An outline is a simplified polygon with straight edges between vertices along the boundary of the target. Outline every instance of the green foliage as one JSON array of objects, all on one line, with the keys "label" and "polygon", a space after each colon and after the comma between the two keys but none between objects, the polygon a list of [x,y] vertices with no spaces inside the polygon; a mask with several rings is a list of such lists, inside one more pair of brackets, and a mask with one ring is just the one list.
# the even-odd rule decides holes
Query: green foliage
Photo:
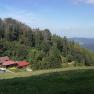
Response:
[{"label": "green foliage", "polygon": [[[7,18],[3,20],[1,18],[0,21],[0,56],[8,56],[13,59],[16,60],[26,60],[30,62],[32,66],[33,69],[41,69],[56,68],[61,67],[63,63],[66,63],[74,61],[76,62],[76,65],[84,64],[85,65],[94,65],[94,53],[92,53],[86,49],[85,48],[81,48],[78,44],[73,41],[69,41],[66,37],[62,38],[62,37],[56,35],[52,35],[50,31],[47,29],[43,30],[37,29],[32,29],[28,26],[18,21],[11,18]],[[62,58],[63,57],[65,58]]]},{"label": "green foliage", "polygon": [[16,42],[2,41],[0,42],[1,44],[0,45],[1,45],[3,50],[1,50],[1,54],[2,52],[1,56],[8,56],[16,60],[22,60],[26,59],[26,57],[28,54],[28,47],[24,45],[20,45],[20,44]]},{"label": "green foliage", "polygon": [[73,60],[73,56],[70,54],[69,54],[65,57],[67,58],[67,62],[72,62]]},{"label": "green foliage", "polygon": [[10,68],[7,69],[13,72],[19,72],[19,69],[15,67],[12,67]]}]

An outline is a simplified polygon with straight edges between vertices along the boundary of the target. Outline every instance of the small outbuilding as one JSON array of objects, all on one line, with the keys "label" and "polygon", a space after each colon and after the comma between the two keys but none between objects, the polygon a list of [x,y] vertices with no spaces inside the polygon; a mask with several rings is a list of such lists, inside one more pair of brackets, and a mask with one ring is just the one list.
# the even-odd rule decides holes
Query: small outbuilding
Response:
[{"label": "small outbuilding", "polygon": [[17,64],[18,68],[26,68],[29,64],[29,62],[25,61],[19,61]]},{"label": "small outbuilding", "polygon": [[2,66],[7,68],[12,67],[16,67],[17,66],[17,62],[13,61],[5,61],[2,65]]}]

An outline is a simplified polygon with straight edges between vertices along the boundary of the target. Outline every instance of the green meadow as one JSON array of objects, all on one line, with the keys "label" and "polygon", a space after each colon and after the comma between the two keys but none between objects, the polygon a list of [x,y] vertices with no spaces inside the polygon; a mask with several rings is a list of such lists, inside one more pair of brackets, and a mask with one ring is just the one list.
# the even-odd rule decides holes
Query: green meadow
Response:
[{"label": "green meadow", "polygon": [[[45,71],[43,70],[30,73],[25,73],[21,72],[19,73],[15,73],[15,77],[14,74],[9,75],[9,74],[0,74],[0,79],[1,77],[2,79],[0,81],[0,94],[94,94],[94,69],[93,67],[89,68],[85,68],[85,67],[83,68],[76,68],[78,69],[74,68],[68,69],[69,68],[63,69],[46,70]],[[10,78],[12,79],[9,79]],[[2,77],[1,76],[2,75]]]}]

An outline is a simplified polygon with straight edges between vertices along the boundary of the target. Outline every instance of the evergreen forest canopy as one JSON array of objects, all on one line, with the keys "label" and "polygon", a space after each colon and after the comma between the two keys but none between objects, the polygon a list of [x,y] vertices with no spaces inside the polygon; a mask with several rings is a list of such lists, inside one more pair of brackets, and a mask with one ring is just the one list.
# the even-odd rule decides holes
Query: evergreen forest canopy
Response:
[{"label": "evergreen forest canopy", "polygon": [[94,53],[91,52],[84,48],[80,47],[80,45],[79,44],[74,42],[75,41],[70,41],[65,37],[63,37],[63,38],[57,35],[52,35],[50,31],[47,29],[43,30],[37,29],[33,29],[26,25],[14,19],[10,18],[6,18],[4,19],[0,19],[0,56],[8,56],[12,59],[17,60],[26,60],[30,62],[31,63],[31,67],[36,70],[40,69],[57,68],[63,67],[63,65],[68,63],[75,62],[75,66],[80,64],[89,66],[94,64]]}]

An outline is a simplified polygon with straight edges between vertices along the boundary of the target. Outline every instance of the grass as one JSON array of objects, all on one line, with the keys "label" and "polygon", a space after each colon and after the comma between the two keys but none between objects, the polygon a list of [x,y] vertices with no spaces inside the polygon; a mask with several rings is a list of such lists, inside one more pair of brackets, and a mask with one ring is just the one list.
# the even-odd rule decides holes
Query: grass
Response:
[{"label": "grass", "polygon": [[41,70],[30,72],[23,71],[23,70],[18,72],[12,73],[0,73],[0,79],[9,79],[19,77],[26,77],[38,75],[49,73],[60,72],[64,71],[75,70],[88,69],[94,69],[94,67],[68,67],[70,68],[65,68],[53,69],[45,70]]},{"label": "grass", "polygon": [[[28,76],[29,77],[24,77],[9,79],[0,80],[0,94],[94,94],[94,68],[92,67],[87,68],[83,67],[85,68],[80,68],[62,69],[49,70],[43,71],[44,70],[34,72],[30,78],[31,73],[27,74],[29,75],[23,73],[23,74]],[[20,73],[18,75],[17,73],[15,77],[19,77]]]},{"label": "grass", "polygon": [[33,74],[30,72],[18,72],[14,73],[0,73],[0,79],[10,79],[20,77],[29,77]]}]

